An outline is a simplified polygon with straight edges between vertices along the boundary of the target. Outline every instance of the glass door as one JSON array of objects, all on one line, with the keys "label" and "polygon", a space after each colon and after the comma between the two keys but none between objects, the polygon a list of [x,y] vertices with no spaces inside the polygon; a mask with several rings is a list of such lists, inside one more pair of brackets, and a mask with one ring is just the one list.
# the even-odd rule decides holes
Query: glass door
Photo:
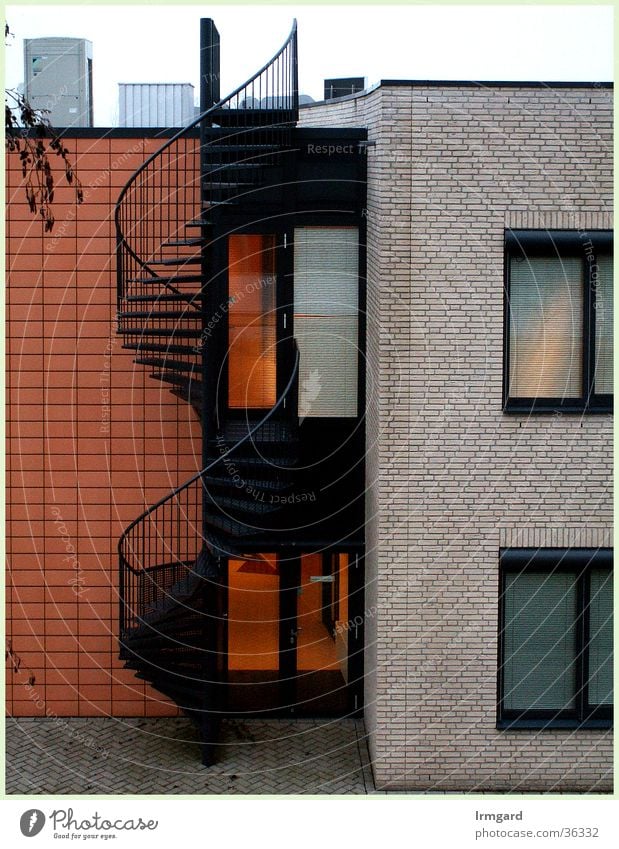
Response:
[{"label": "glass door", "polygon": [[280,580],[277,556],[273,554],[254,554],[244,559],[232,559],[228,560],[227,615],[227,697],[228,707],[231,711],[243,713],[273,711],[281,704],[280,685]]},{"label": "glass door", "polygon": [[348,618],[347,614],[348,598],[348,559],[346,555],[334,554],[309,554],[300,556],[297,569],[297,590],[295,703],[293,712],[297,715],[336,715],[345,713],[348,708]]},{"label": "glass door", "polygon": [[348,556],[343,554],[310,554],[288,558],[270,554],[254,554],[244,559],[230,559],[228,563],[227,656],[227,703],[230,713],[300,716],[340,715],[349,711],[349,686]]}]

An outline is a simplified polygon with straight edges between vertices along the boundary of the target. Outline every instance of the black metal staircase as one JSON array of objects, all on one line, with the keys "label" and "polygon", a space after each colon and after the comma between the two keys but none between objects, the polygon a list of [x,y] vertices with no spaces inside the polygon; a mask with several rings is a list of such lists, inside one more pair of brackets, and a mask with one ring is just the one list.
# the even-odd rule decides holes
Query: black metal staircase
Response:
[{"label": "black metal staircase", "polygon": [[226,711],[221,669],[224,652],[221,603],[224,557],[244,554],[244,543],[265,528],[276,527],[279,497],[291,487],[297,447],[297,388],[299,356],[292,339],[293,367],[275,404],[259,420],[240,416],[231,421],[218,407],[213,374],[221,364],[208,358],[213,354],[206,331],[213,309],[212,285],[217,273],[214,244],[225,234],[226,215],[240,212],[249,199],[281,180],[282,165],[298,115],[296,22],[287,40],[270,62],[230,95],[204,111],[195,121],[172,137],[135,172],[122,191],[116,206],[118,331],[123,336],[123,347],[135,351],[135,363],[150,369],[151,376],[170,385],[171,391],[191,404],[203,420],[203,469],[150,507],[131,523],[119,540],[120,649],[127,666],[171,699],[200,725],[204,763],[212,763],[218,720]]}]

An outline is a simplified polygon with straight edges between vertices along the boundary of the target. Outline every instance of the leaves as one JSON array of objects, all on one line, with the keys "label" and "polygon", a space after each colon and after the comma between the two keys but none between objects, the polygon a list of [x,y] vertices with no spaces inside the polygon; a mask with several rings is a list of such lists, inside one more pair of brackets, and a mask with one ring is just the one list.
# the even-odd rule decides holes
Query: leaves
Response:
[{"label": "leaves", "polygon": [[[67,183],[74,188],[76,203],[81,204],[84,199],[83,189],[74,167],[69,158],[70,152],[49,122],[47,110],[34,109],[20,92],[8,88],[5,92],[5,113],[6,149],[9,153],[18,155],[23,178],[26,199],[31,213],[40,215],[44,223],[44,232],[52,232],[55,220],[52,212],[55,184],[52,166],[52,154],[60,159],[64,167],[64,175]],[[8,25],[5,29],[5,37],[9,34]]]}]

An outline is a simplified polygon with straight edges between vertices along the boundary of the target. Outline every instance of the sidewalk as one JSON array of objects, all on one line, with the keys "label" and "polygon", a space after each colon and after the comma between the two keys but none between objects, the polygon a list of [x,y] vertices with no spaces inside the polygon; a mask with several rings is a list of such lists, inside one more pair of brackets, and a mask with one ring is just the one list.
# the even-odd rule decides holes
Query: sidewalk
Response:
[{"label": "sidewalk", "polygon": [[366,794],[375,792],[370,769],[363,722],[355,720],[227,720],[222,727],[220,755],[216,764],[208,768],[201,766],[197,731],[189,720],[182,718],[130,719],[123,718],[7,718],[6,769],[6,794],[166,794]]}]

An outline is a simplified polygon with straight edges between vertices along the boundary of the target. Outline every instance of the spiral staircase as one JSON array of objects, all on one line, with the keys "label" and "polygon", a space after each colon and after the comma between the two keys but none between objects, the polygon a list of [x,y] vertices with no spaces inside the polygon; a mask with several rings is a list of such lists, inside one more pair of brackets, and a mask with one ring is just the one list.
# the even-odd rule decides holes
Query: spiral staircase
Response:
[{"label": "spiral staircase", "polygon": [[[225,713],[223,581],[225,557],[244,555],[244,545],[266,529],[277,529],[280,498],[256,499],[256,492],[284,495],[292,487],[298,440],[297,402],[299,357],[293,338],[289,340],[292,368],[273,407],[260,417],[231,416],[219,402],[216,382],[223,363],[207,329],[216,305],[216,281],[222,277],[220,245],[233,217],[281,182],[284,164],[298,115],[296,22],[285,44],[265,66],[230,95],[211,106],[146,159],[123,188],[116,206],[118,332],[137,363],[193,407],[203,423],[203,469],[139,515],[124,531],[119,541],[120,655],[126,666],[170,699],[199,725],[203,763],[212,764],[216,748],[218,722]],[[245,486],[238,487],[239,470]]]}]

